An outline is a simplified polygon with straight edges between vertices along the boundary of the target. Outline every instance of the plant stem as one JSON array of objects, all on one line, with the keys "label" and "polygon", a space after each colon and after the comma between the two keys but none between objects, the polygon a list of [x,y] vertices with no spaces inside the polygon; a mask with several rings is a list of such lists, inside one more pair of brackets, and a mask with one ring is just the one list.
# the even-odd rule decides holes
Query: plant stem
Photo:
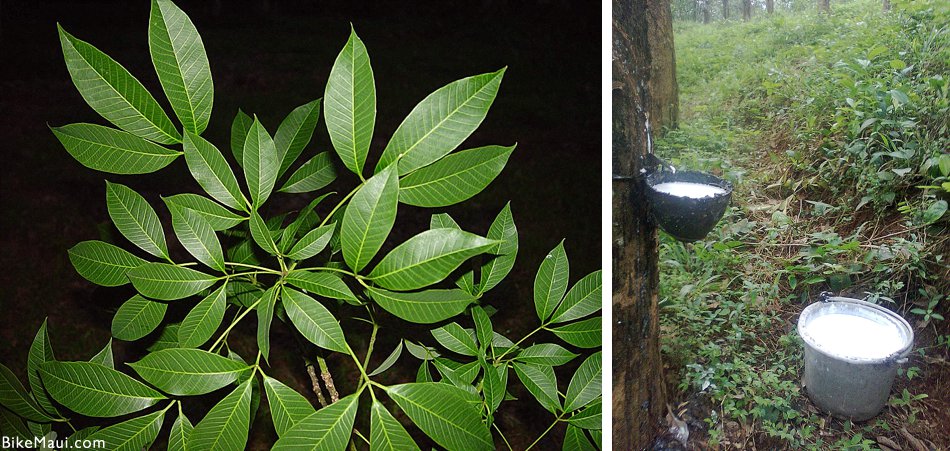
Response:
[{"label": "plant stem", "polygon": [[558,416],[552,424],[533,442],[524,450],[528,451],[531,449],[549,432],[550,432],[556,424],[562,420],[562,416]]},{"label": "plant stem", "polygon": [[[369,361],[372,354],[379,327],[374,321],[373,323],[373,327],[367,351],[366,355],[363,362],[363,366],[364,368],[368,367]],[[372,320],[372,313],[370,313],[370,317]],[[367,306],[367,311],[370,311]]]},{"label": "plant stem", "polygon": [[357,274],[347,270],[338,268],[328,267],[310,267],[306,268],[302,268],[298,270],[303,271],[330,271],[342,273],[353,277],[358,278]]},{"label": "plant stem", "polygon": [[509,451],[510,451],[514,450],[503,433],[497,425],[497,424],[493,422],[492,425],[498,433],[503,440],[506,446],[508,447]]},{"label": "plant stem", "polygon": [[256,308],[258,304],[262,301],[263,297],[261,297],[250,306],[242,312],[239,316],[234,319],[231,323],[212,345],[209,349],[213,352],[217,347],[227,336],[232,329],[248,314]]},{"label": "plant stem", "polygon": [[329,393],[331,399],[331,403],[336,403],[339,399],[339,394],[336,389],[333,381],[332,376],[329,370],[325,360],[322,356],[317,356],[317,360],[321,370],[321,377],[323,381],[326,386]]},{"label": "plant stem", "polygon": [[363,185],[362,181],[361,184],[356,187],[341,200],[330,212],[321,222],[318,227],[323,227],[326,223],[345,202],[356,193],[357,190]]},{"label": "plant stem", "polygon": [[306,366],[308,374],[311,380],[312,387],[312,391],[317,395],[318,401],[322,407],[326,407],[327,403],[322,390],[319,384],[318,378],[313,364],[308,362]]},{"label": "plant stem", "polygon": [[544,329],[547,324],[543,324],[537,328],[526,335],[519,340],[511,347],[505,350],[501,355],[493,360],[499,361],[500,360],[519,345],[525,340],[534,334]]},{"label": "plant stem", "polygon": [[[254,269],[265,272],[275,273],[279,273],[279,271],[259,266],[240,263],[234,262],[225,262],[225,265],[232,266],[248,268]],[[234,275],[246,274],[248,273],[237,273]]]},{"label": "plant stem", "polygon": [[360,372],[361,380],[365,383],[364,386],[368,387],[370,391],[371,398],[376,402],[376,398],[372,386],[376,384],[370,379],[365,370],[365,369],[350,346],[347,343],[348,354],[357,366],[357,367]]},{"label": "plant stem", "polygon": [[361,433],[356,429],[354,427],[353,432],[360,438],[368,445],[370,444],[370,441]]}]

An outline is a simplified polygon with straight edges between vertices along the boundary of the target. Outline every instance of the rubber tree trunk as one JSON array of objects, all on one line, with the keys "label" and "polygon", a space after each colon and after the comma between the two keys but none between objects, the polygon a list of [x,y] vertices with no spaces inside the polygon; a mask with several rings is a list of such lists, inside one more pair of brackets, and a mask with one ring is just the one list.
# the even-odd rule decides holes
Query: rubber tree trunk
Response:
[{"label": "rubber tree trunk", "polygon": [[830,13],[830,0],[818,0],[818,8],[820,12],[829,13]]},{"label": "rubber tree trunk", "polygon": [[742,10],[742,17],[744,21],[749,21],[751,18],[752,9],[751,4],[751,0],[742,0],[741,6]]},{"label": "rubber tree trunk", "polygon": [[[651,70],[647,88],[652,100],[648,106],[652,129],[659,133],[664,127],[676,128],[678,119],[678,86],[676,79],[674,43],[670,0],[645,0],[647,7],[645,12],[647,17],[648,37],[651,48],[663,50],[652,52],[650,64]],[[701,0],[704,10],[704,23],[709,21],[708,0]]]},{"label": "rubber tree trunk", "polygon": [[704,24],[708,24],[710,21],[710,13],[709,9],[708,0],[701,0],[702,14],[702,20]]},{"label": "rubber tree trunk", "polygon": [[672,48],[653,47],[649,30],[650,0],[612,0],[612,170],[615,176],[626,177],[612,181],[612,248],[613,290],[612,294],[613,324],[613,450],[642,450],[649,446],[661,429],[666,397],[660,355],[657,299],[658,277],[658,248],[656,226],[649,214],[639,175],[640,157],[647,152],[646,122],[653,99],[650,92],[651,62],[654,56],[670,52]]},{"label": "rubber tree trunk", "polygon": [[891,5],[890,0],[883,0],[883,3],[882,8],[884,12],[886,12],[890,11],[891,7]]},{"label": "rubber tree trunk", "polygon": [[729,18],[729,4],[728,0],[722,0],[722,10],[723,18],[726,20],[730,19]]},{"label": "rubber tree trunk", "polygon": [[768,14],[771,15],[774,11],[774,0],[766,0],[766,9]]}]

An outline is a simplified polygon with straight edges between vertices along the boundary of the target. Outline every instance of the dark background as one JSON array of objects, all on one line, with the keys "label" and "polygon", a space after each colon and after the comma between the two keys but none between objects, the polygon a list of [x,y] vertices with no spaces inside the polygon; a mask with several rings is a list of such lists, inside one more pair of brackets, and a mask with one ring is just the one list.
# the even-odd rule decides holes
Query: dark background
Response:
[{"label": "dark background", "polygon": [[[513,273],[483,300],[500,310],[493,318],[496,330],[516,340],[537,326],[532,300],[533,277],[544,255],[563,238],[571,263],[571,283],[601,266],[600,171],[600,6],[595,2],[544,1],[366,2],[243,1],[179,2],[201,32],[214,76],[214,110],[206,136],[228,155],[230,124],[238,107],[258,115],[271,134],[292,108],[321,96],[334,59],[346,41],[351,21],[368,49],[376,78],[378,114],[368,168],[372,168],[393,131],[418,101],[447,82],[509,66],[499,94],[484,123],[460,148],[519,143],[505,170],[487,190],[468,201],[446,210],[467,230],[482,234],[509,199],[520,236],[520,251]],[[134,250],[113,230],[104,203],[104,179],[126,184],[143,194],[160,213],[173,254],[182,255],[159,196],[200,191],[181,158],[155,174],[130,177],[100,173],[81,166],[59,144],[47,127],[77,122],[108,124],[86,105],[73,86],[63,61],[55,23],[110,55],[143,82],[173,118],[151,64],[147,44],[148,1],[3,2],[0,6],[0,209],[2,216],[0,239],[0,360],[23,379],[27,350],[44,317],[48,317],[52,343],[58,359],[87,359],[106,343],[113,311],[131,294],[131,288],[99,289],[74,272],[65,251],[81,240],[108,239]],[[504,403],[497,421],[516,449],[526,447],[554,418],[533,403]],[[309,383],[290,340],[276,329],[273,374],[305,393]],[[431,211],[402,206],[386,249],[426,228]],[[403,334],[404,323],[382,329],[374,363],[385,357]],[[313,197],[306,195],[275,195],[271,208],[277,212],[300,208]],[[331,148],[322,117],[304,157]],[[338,385],[345,394],[353,379],[347,361],[330,359]],[[142,353],[141,344],[114,342],[117,362],[135,361]],[[418,363],[405,352],[391,382],[413,378]],[[250,439],[254,449],[274,440],[271,428],[257,428]],[[353,187],[356,177],[342,169],[334,190],[346,193]],[[530,398],[511,371],[508,388],[519,398]],[[564,430],[556,430],[539,448],[558,447]],[[572,369],[559,372],[559,385],[565,391]],[[361,335],[359,323],[344,322],[349,335]],[[194,423],[201,419],[202,409],[185,409]],[[234,348],[241,351],[242,341],[232,333]],[[417,336],[434,345],[430,335]],[[170,308],[168,316],[185,314]],[[251,334],[246,349],[254,349]]]}]

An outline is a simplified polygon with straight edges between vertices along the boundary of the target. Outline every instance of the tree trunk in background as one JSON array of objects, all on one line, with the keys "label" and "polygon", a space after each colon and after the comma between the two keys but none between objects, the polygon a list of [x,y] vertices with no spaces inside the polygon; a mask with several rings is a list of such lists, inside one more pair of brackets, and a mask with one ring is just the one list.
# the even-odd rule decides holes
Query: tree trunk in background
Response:
[{"label": "tree trunk in background", "polygon": [[702,8],[702,13],[703,23],[707,25],[710,21],[710,13],[709,9],[708,0],[702,0],[701,4]]},{"label": "tree trunk in background", "polygon": [[[670,0],[645,0],[649,43],[651,48],[664,50],[659,52],[654,51],[649,64],[651,69],[647,88],[653,101],[648,104],[649,117],[652,129],[659,133],[664,127],[676,128],[678,120],[678,86],[675,75],[675,64],[674,41]],[[704,24],[709,22],[708,0],[702,0]]]},{"label": "tree trunk in background", "polygon": [[[641,450],[650,445],[662,427],[666,398],[660,355],[657,299],[658,281],[658,247],[656,226],[649,214],[639,175],[640,157],[647,152],[646,124],[651,105],[655,101],[668,102],[651,91],[654,58],[671,58],[673,47],[662,47],[668,40],[657,41],[648,19],[658,13],[669,14],[669,0],[612,0],[612,172],[621,176],[636,175],[634,179],[612,181],[613,333],[613,450]],[[654,11],[658,7],[665,11]]]},{"label": "tree trunk in background", "polygon": [[766,0],[766,7],[767,13],[771,15],[774,11],[774,0]]},{"label": "tree trunk in background", "polygon": [[729,15],[729,5],[728,0],[722,0],[722,6],[723,18],[728,21]]},{"label": "tree trunk in background", "polygon": [[744,21],[749,21],[751,18],[751,14],[752,10],[751,5],[751,0],[742,0],[741,6],[742,10],[742,17]]},{"label": "tree trunk in background", "polygon": [[830,0],[818,0],[818,8],[820,12],[830,13]]},{"label": "tree trunk in background", "polygon": [[890,0],[883,0],[883,11],[886,12],[890,11],[891,7],[891,5]]}]

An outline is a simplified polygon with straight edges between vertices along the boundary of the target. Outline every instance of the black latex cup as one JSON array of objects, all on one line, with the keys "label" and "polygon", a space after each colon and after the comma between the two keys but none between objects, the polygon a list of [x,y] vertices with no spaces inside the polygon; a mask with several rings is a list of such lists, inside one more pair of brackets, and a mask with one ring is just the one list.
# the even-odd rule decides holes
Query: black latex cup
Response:
[{"label": "black latex cup", "polygon": [[[650,203],[651,212],[661,228],[676,239],[685,242],[693,242],[704,238],[721,219],[730,201],[733,190],[731,183],[707,173],[691,171],[680,171],[674,172],[658,171],[646,176],[646,194]],[[681,197],[657,191],[654,186],[669,182],[687,182],[711,185],[724,189],[725,193],[703,198]]]}]

